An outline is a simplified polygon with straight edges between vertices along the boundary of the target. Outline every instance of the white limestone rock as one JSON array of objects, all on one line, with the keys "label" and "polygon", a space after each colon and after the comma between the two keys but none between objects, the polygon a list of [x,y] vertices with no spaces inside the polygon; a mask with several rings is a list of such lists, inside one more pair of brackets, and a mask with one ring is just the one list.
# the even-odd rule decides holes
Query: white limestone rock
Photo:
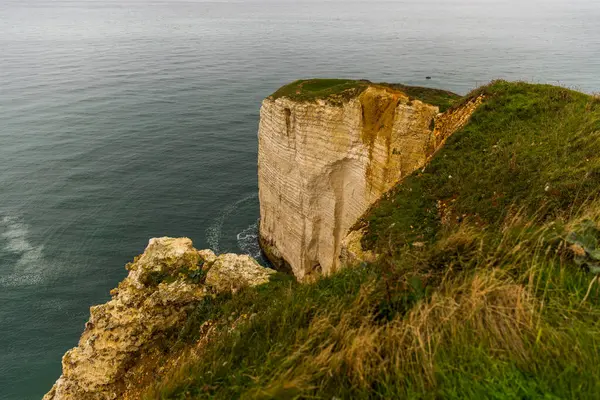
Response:
[{"label": "white limestone rock", "polygon": [[[268,282],[273,271],[261,266],[249,256],[230,254],[216,256],[211,250],[194,250],[191,239],[162,237],[151,239],[144,253],[127,266],[130,274],[111,292],[112,298],[107,303],[90,307],[90,318],[80,339],[78,346],[68,351],[62,358],[62,374],[44,400],[117,400],[125,387],[124,377],[144,352],[152,347],[163,334],[182,325],[185,321],[190,310],[208,293],[236,290],[243,286],[253,286]],[[202,283],[204,273],[208,282]]]}]

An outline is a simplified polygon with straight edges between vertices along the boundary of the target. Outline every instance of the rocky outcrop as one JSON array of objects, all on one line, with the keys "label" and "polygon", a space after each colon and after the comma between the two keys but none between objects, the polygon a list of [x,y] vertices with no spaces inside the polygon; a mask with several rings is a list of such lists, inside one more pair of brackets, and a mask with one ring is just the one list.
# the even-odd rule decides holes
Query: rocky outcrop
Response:
[{"label": "rocky outcrop", "polygon": [[343,241],[349,229],[371,204],[403,178],[424,165],[428,159],[447,138],[467,121],[480,100],[474,100],[445,114],[438,114],[438,107],[411,98],[401,91],[385,86],[371,85],[356,96],[339,103],[321,99],[313,101],[296,101],[286,97],[264,99],[262,104],[259,131],[258,172],[260,209],[260,243],[266,255],[276,267],[291,270],[300,281],[315,275],[331,273],[339,268]]},{"label": "rocky outcrop", "polygon": [[227,254],[223,254],[216,258],[210,267],[207,274],[205,284],[218,292],[225,292],[230,291],[234,293],[244,287],[260,285],[268,281],[270,276],[275,271],[260,266],[253,258],[247,255]]},{"label": "rocky outcrop", "polygon": [[66,353],[62,360],[63,373],[43,400],[55,400],[118,399],[128,385],[126,378],[127,371],[134,367],[140,356],[146,353],[169,333],[181,326],[191,309],[207,294],[225,291],[236,291],[245,286],[253,286],[268,282],[270,276],[274,271],[260,266],[253,258],[231,254],[216,256],[211,250],[195,250],[189,238],[163,238],[151,239],[144,253],[127,266],[129,274],[111,293],[112,299],[104,304],[91,307],[89,320],[77,346]]}]

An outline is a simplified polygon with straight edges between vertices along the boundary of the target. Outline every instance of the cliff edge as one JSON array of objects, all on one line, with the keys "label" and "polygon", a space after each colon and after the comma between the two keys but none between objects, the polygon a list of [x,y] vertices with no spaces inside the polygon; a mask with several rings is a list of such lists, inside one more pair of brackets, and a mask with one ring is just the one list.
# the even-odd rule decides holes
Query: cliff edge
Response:
[{"label": "cliff edge", "polygon": [[258,172],[260,208],[260,242],[265,253],[276,268],[291,271],[300,280],[322,274],[329,274],[339,269],[342,244],[349,229],[370,206],[397,183],[417,169],[422,167],[448,136],[463,126],[481,101],[479,97],[440,114],[440,108],[446,109],[458,96],[446,91],[386,84],[373,84],[367,81],[325,80],[294,81],[262,102],[259,127]]},{"label": "cliff edge", "polygon": [[172,335],[180,330],[189,313],[204,297],[223,292],[235,292],[243,287],[260,285],[267,282],[274,271],[260,266],[254,259],[245,255],[225,254],[217,257],[211,250],[195,250],[189,238],[172,238],[164,237],[151,239],[143,254],[127,265],[128,275],[111,293],[112,297],[109,302],[90,308],[90,318],[77,346],[66,353],[62,360],[63,373],[50,391],[44,396],[44,400],[108,400],[119,399],[124,391],[136,387],[136,367],[145,357],[152,358],[154,352],[166,342],[173,341]]}]

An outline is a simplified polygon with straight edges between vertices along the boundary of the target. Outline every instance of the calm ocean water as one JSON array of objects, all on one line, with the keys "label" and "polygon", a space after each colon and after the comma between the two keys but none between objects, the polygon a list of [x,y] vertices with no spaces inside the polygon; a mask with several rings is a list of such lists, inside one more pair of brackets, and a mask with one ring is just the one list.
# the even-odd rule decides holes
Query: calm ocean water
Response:
[{"label": "calm ocean water", "polygon": [[110,291],[125,275],[124,264],[143,250],[150,236],[190,236],[197,247],[256,254],[256,223],[258,216],[256,166],[258,112],[261,99],[288,81],[306,77],[348,77],[440,87],[463,93],[495,77],[565,85],[589,92],[600,91],[600,4],[595,1],[524,0],[514,1],[435,0],[334,2],[260,1],[221,2],[120,0],[116,1],[0,0],[0,350],[0,399],[39,399],[60,374],[60,357],[76,344],[88,315],[89,306],[108,300]]}]

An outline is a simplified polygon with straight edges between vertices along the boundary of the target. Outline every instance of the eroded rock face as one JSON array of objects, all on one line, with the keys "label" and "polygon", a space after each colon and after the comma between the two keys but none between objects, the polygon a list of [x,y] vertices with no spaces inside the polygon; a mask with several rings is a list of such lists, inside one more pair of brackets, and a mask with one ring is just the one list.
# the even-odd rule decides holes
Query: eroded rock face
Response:
[{"label": "eroded rock face", "polygon": [[339,268],[342,243],[349,229],[371,204],[402,179],[421,167],[450,134],[469,118],[471,111],[457,110],[447,114],[438,114],[438,107],[412,99],[401,92],[387,87],[371,86],[358,96],[341,104],[332,104],[323,99],[312,102],[293,101],[287,98],[267,99],[262,102],[259,132],[258,171],[260,210],[260,242],[265,253],[277,268],[291,270],[300,281],[322,273],[328,274]]},{"label": "eroded rock face", "polygon": [[256,286],[268,282],[269,278],[275,271],[260,266],[255,259],[247,255],[227,254],[223,254],[215,259],[207,274],[205,283],[219,292],[225,292],[230,291],[234,293],[243,287],[252,286]]},{"label": "eroded rock face", "polygon": [[268,282],[270,276],[274,271],[264,268],[250,257],[231,254],[217,256],[210,250],[195,250],[189,238],[162,238],[151,239],[144,253],[127,266],[129,274],[111,293],[112,299],[104,304],[91,307],[89,320],[77,346],[65,354],[62,361],[63,373],[44,400],[55,400],[118,399],[126,384],[124,377],[128,369],[134,365],[140,354],[163,338],[165,334],[181,325],[190,311],[208,292],[237,290],[244,286],[253,286]]}]

